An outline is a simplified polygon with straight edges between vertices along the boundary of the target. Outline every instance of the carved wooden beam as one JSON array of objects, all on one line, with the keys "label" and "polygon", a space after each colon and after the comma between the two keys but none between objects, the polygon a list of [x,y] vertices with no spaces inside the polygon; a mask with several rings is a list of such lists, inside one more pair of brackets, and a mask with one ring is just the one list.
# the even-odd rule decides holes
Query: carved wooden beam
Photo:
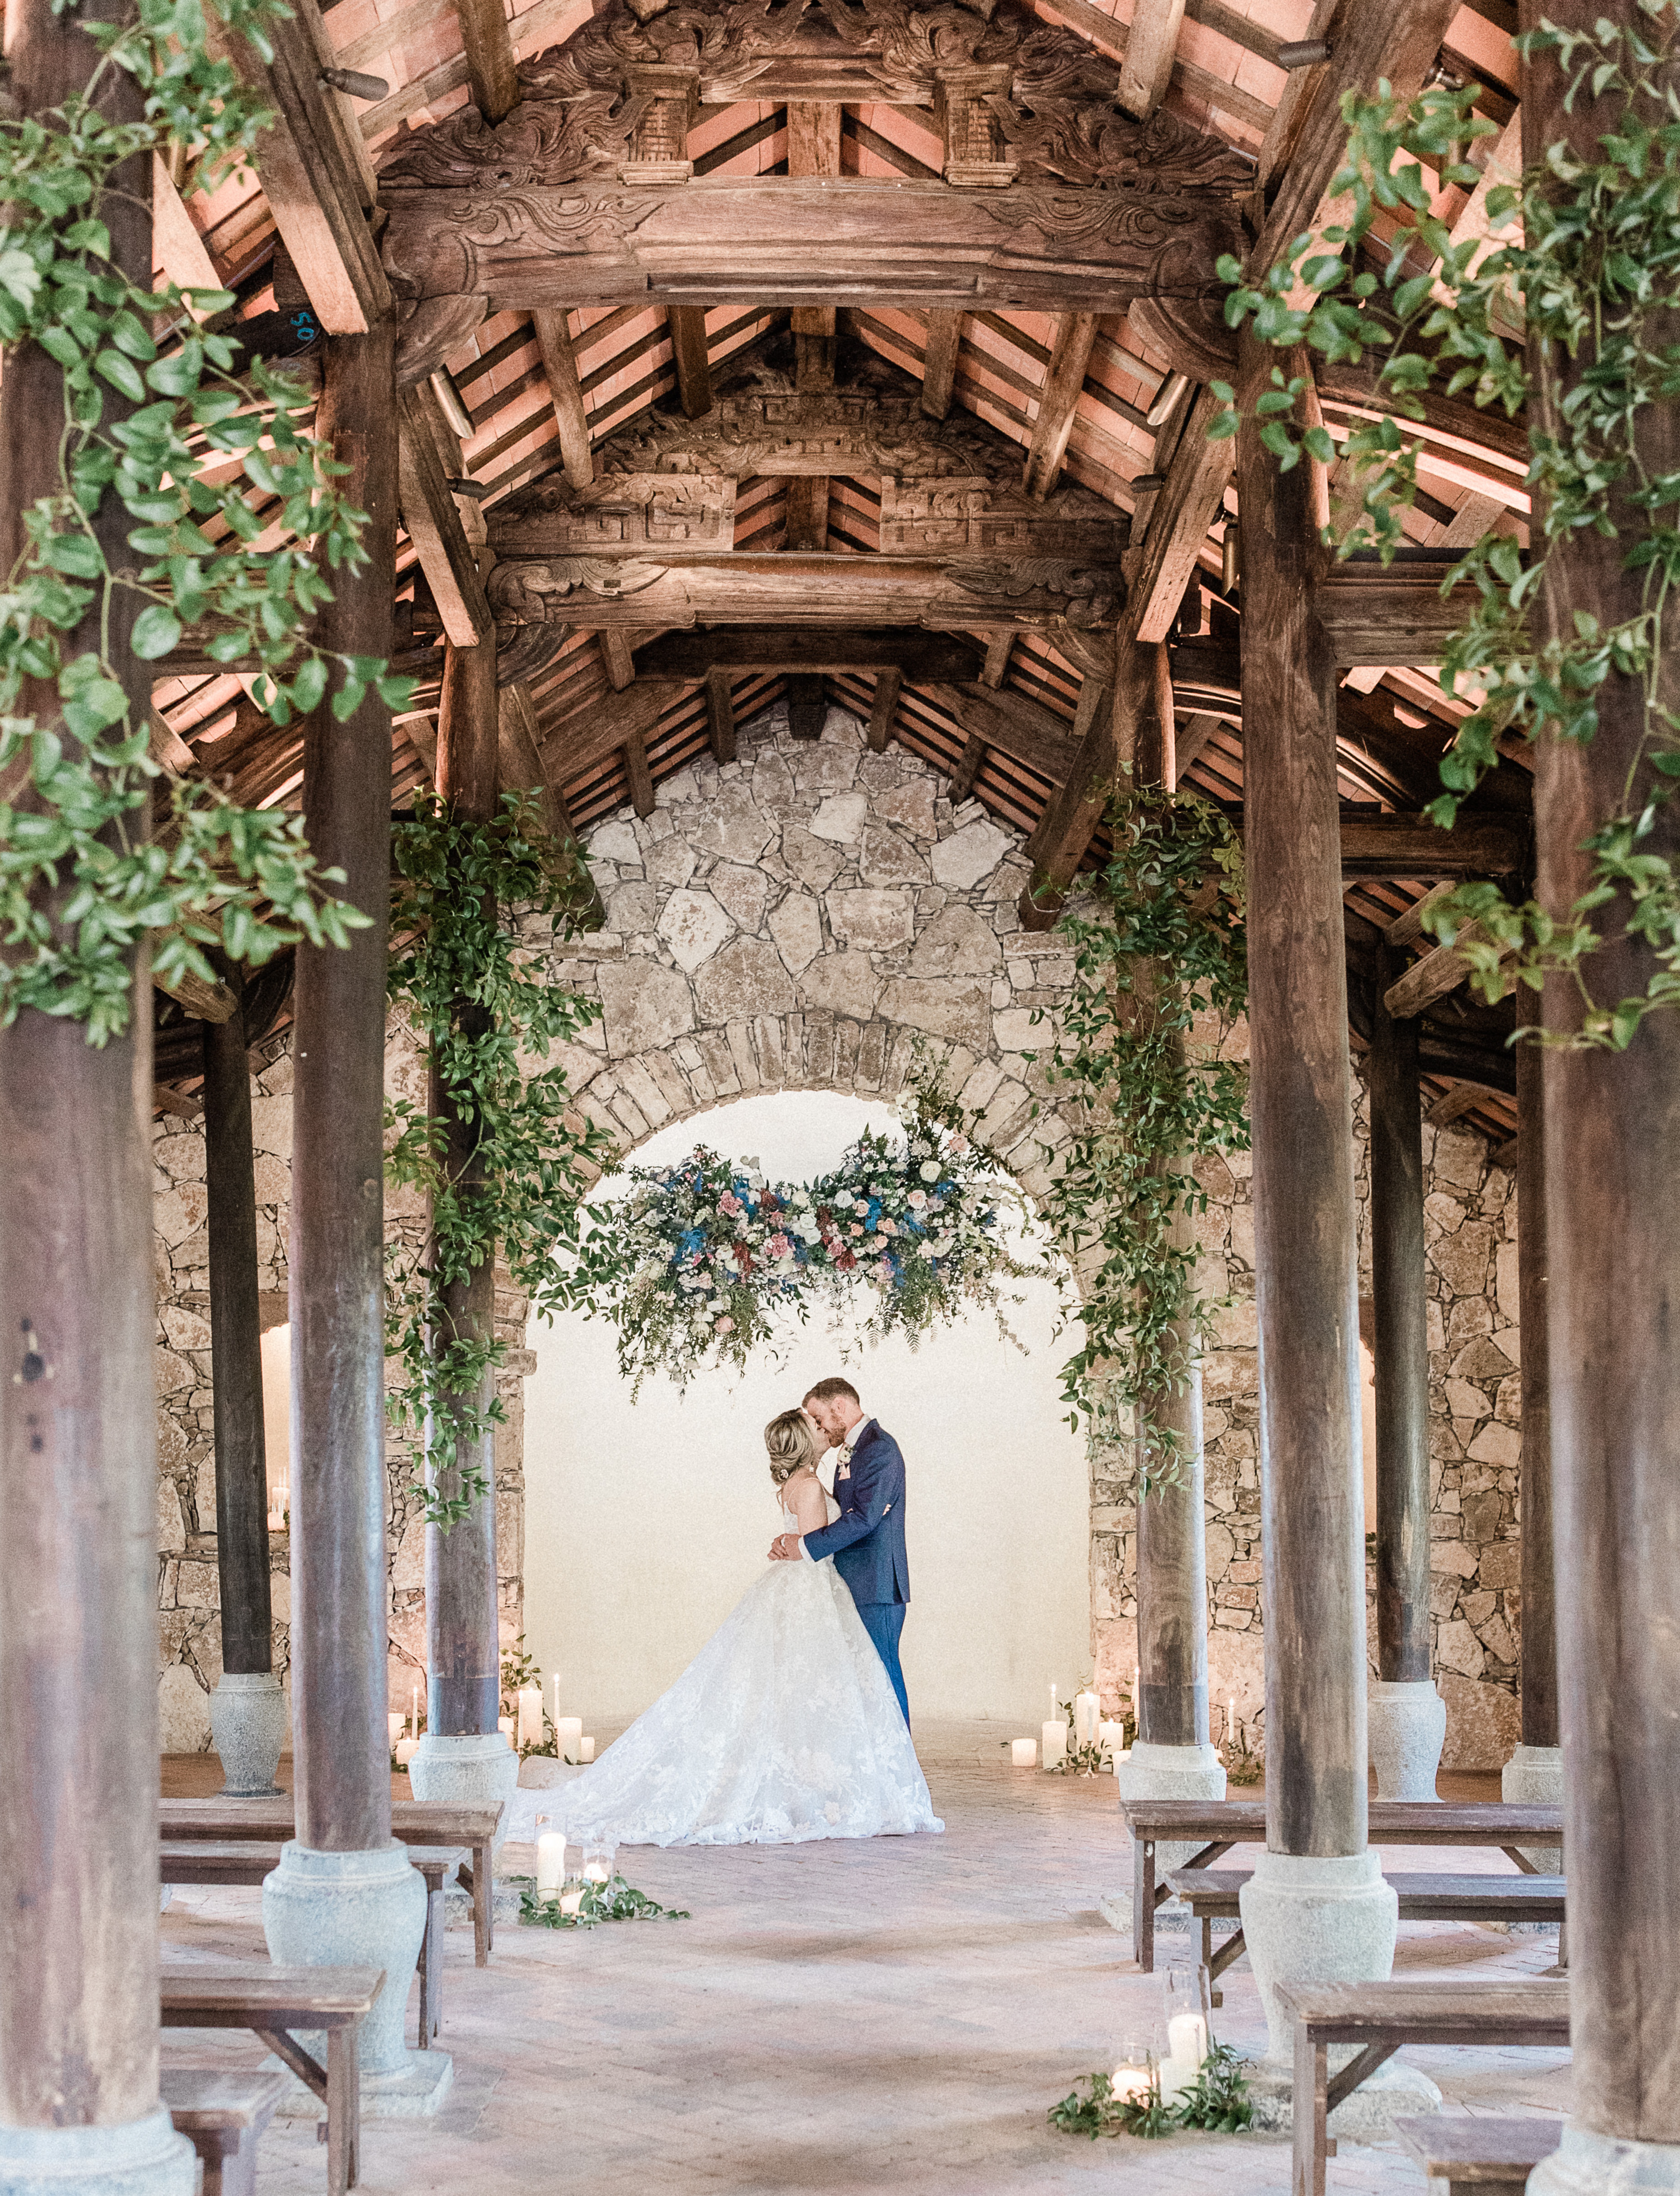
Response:
[{"label": "carved wooden beam", "polygon": [[397,175],[386,188],[385,266],[419,298],[480,293],[528,309],[644,299],[659,303],[789,305],[892,302],[961,309],[979,303],[1048,311],[1120,312],[1158,286],[1157,262],[1168,247],[1209,268],[1221,251],[1240,250],[1240,233],[1227,203],[1112,185],[1100,190],[1044,182],[979,192],[917,179],[697,177],[687,183],[632,188],[586,176],[563,185],[528,185],[517,191],[406,187]]},{"label": "carved wooden beam", "polygon": [[498,555],[658,557],[668,546],[733,553],[737,485],[733,477],[702,473],[606,473],[582,488],[573,488],[568,480],[550,474],[536,483],[518,499],[490,512],[488,532]]},{"label": "carved wooden beam", "polygon": [[316,316],[328,334],[361,333],[392,311],[392,293],[363,208],[372,201],[331,91],[320,81],[324,54],[332,52],[314,0],[296,0],[291,18],[264,26],[274,57],[266,63],[252,43],[212,17],[206,20],[212,46],[229,60],[245,82],[265,94],[274,109],[274,118],[259,137],[255,160],[270,213]]},{"label": "carved wooden beam", "polygon": [[565,309],[558,307],[533,309],[531,318],[554,408],[566,479],[574,488],[585,488],[594,477],[594,461],[586,409]]},{"label": "carved wooden beam", "polygon": [[707,677],[713,669],[813,670],[828,673],[895,669],[909,680],[961,679],[973,676],[979,657],[973,644],[956,636],[921,633],[912,628],[851,629],[808,624],[781,626],[724,626],[703,632],[667,633],[637,650],[638,670],[642,677],[694,680]]},{"label": "carved wooden beam", "polygon": [[667,321],[671,334],[679,399],[684,415],[691,419],[702,417],[713,409],[705,307],[674,306],[667,308]]},{"label": "carved wooden beam", "polygon": [[1019,564],[981,559],[747,552],[708,558],[665,551],[658,561],[567,557],[527,558],[503,555],[491,578],[489,595],[499,617],[516,622],[563,622],[586,627],[690,627],[698,624],[819,623],[848,627],[892,625],[965,629],[977,623],[1019,630],[1046,629],[1060,616],[1100,629],[1111,619],[1122,591],[1119,573],[1035,558]]},{"label": "carved wooden beam", "polygon": [[493,621],[480,579],[476,552],[468,540],[439,455],[430,408],[436,402],[424,385],[404,391],[399,398],[399,501],[403,522],[436,602],[447,639],[460,647],[473,645],[490,629]]},{"label": "carved wooden beam", "polygon": [[1332,565],[1316,589],[1314,610],[1330,637],[1338,666],[1439,663],[1449,637],[1463,625],[1471,608],[1469,591],[1441,597],[1440,582],[1457,559],[1450,553],[1446,558],[1389,565],[1352,563]]},{"label": "carved wooden beam", "polygon": [[1069,313],[1059,321],[1024,470],[1024,485],[1029,494],[1043,498],[1055,484],[1067,446],[1097,329],[1097,315],[1091,313]]}]

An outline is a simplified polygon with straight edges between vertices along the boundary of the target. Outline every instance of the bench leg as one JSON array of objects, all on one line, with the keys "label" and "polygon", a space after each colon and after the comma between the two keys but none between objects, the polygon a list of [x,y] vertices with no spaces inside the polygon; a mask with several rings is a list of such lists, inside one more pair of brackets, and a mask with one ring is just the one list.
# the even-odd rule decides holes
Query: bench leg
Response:
[{"label": "bench leg", "polygon": [[426,1925],[417,1966],[420,1985],[418,2049],[428,2049],[437,2033],[441,2021],[442,1938],[445,1898],[441,1888],[428,1896]]},{"label": "bench leg", "polygon": [[[1239,1927],[1211,1956],[1209,1972],[1209,1985],[1245,1951],[1245,1940],[1244,1933]],[[1213,2005],[1223,2004],[1223,1991],[1212,1996],[1211,2002]]]},{"label": "bench leg", "polygon": [[1155,1868],[1156,1852],[1153,1840],[1135,1839],[1134,1846],[1134,1955],[1142,1973],[1153,1972],[1156,1894]]},{"label": "bench leg", "polygon": [[1295,2058],[1292,2115],[1293,2144],[1292,2196],[1325,2196],[1328,2102],[1328,2046],[1312,2038],[1304,2022],[1297,2022],[1295,2030]]},{"label": "bench leg", "polygon": [[493,1934],[493,1847],[489,1846],[474,1846],[471,1866],[463,1865],[458,1871],[458,1877],[471,1892],[474,1906],[476,1963],[480,1966],[488,1964]]},{"label": "bench leg", "polygon": [[359,2138],[360,2101],[358,2025],[351,2024],[330,2031],[328,2041],[327,2111],[328,2196],[341,2196],[359,2180]]},{"label": "bench leg", "polygon": [[1204,1915],[1201,1919],[1200,1985],[1204,2001],[1212,2008],[1222,2005],[1224,1995],[1213,1988],[1213,1953],[1211,1917]]}]

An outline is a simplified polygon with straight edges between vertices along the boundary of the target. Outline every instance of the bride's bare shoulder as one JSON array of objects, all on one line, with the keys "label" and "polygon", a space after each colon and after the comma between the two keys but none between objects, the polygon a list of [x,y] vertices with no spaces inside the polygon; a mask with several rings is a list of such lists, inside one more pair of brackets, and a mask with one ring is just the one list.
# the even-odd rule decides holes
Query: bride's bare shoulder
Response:
[{"label": "bride's bare shoulder", "polygon": [[826,1522],[827,1513],[826,1498],[820,1481],[814,1471],[807,1468],[794,1474],[784,1483],[782,1492],[785,1505],[796,1518],[800,1532],[819,1529]]}]

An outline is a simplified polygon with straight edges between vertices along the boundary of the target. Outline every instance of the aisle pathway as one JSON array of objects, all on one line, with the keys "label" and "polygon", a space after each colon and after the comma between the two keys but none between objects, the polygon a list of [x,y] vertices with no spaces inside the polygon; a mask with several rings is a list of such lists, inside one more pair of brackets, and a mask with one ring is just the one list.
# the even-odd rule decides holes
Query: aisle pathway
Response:
[{"label": "aisle pathway", "polygon": [[[629,1852],[627,1874],[654,1898],[692,1910],[692,1921],[555,1934],[503,1925],[490,1968],[474,1968],[470,1930],[448,1933],[443,2045],[454,2056],[455,2088],[437,2119],[367,2124],[363,2186],[368,2196],[511,2196],[565,2189],[605,2196],[775,2191],[1033,2196],[1100,2183],[1129,2196],[1279,2196],[1288,2189],[1288,2146],[1276,2138],[1181,2136],[1162,2143],[1075,2141],[1048,2128],[1044,2112],[1086,2072],[1113,2063],[1118,2040],[1158,2017],[1161,1983],[1139,1974],[1097,1904],[1129,1881],[1129,1859],[1111,1780],[1065,1781],[992,1766],[948,1746],[929,1772],[945,1836],[774,1848]],[[1558,2112],[1567,2104],[1567,2054],[1489,2050],[1414,2054],[1458,2110]],[[1536,1972],[1555,1958],[1555,1939],[1440,1925],[1403,1931],[1398,1974]],[[169,1957],[263,1957],[259,1893],[181,1892],[161,1924]],[[317,2196],[325,2159],[308,2123],[272,2127],[259,2154],[261,2196]],[[1331,2169],[1332,2195],[1423,2196],[1422,2176],[1400,2153],[1344,2147]],[[1244,1963],[1228,1976],[1219,2035],[1249,2052],[1264,2043],[1256,1994]],[[254,2039],[171,2032],[164,2038],[165,2064],[256,2064]],[[1404,1865],[1465,1867],[1466,1855],[1412,1849]],[[1165,1943],[1165,1960],[1188,1957],[1182,1937]]]}]

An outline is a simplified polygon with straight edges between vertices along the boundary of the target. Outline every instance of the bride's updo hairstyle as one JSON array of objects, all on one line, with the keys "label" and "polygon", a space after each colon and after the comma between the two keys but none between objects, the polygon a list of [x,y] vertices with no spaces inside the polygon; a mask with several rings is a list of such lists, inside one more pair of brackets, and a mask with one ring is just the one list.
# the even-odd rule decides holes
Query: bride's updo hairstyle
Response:
[{"label": "bride's updo hairstyle", "polygon": [[766,1425],[765,1437],[772,1480],[778,1487],[805,1465],[815,1465],[818,1453],[817,1444],[811,1426],[801,1409],[794,1408],[781,1413]]}]

